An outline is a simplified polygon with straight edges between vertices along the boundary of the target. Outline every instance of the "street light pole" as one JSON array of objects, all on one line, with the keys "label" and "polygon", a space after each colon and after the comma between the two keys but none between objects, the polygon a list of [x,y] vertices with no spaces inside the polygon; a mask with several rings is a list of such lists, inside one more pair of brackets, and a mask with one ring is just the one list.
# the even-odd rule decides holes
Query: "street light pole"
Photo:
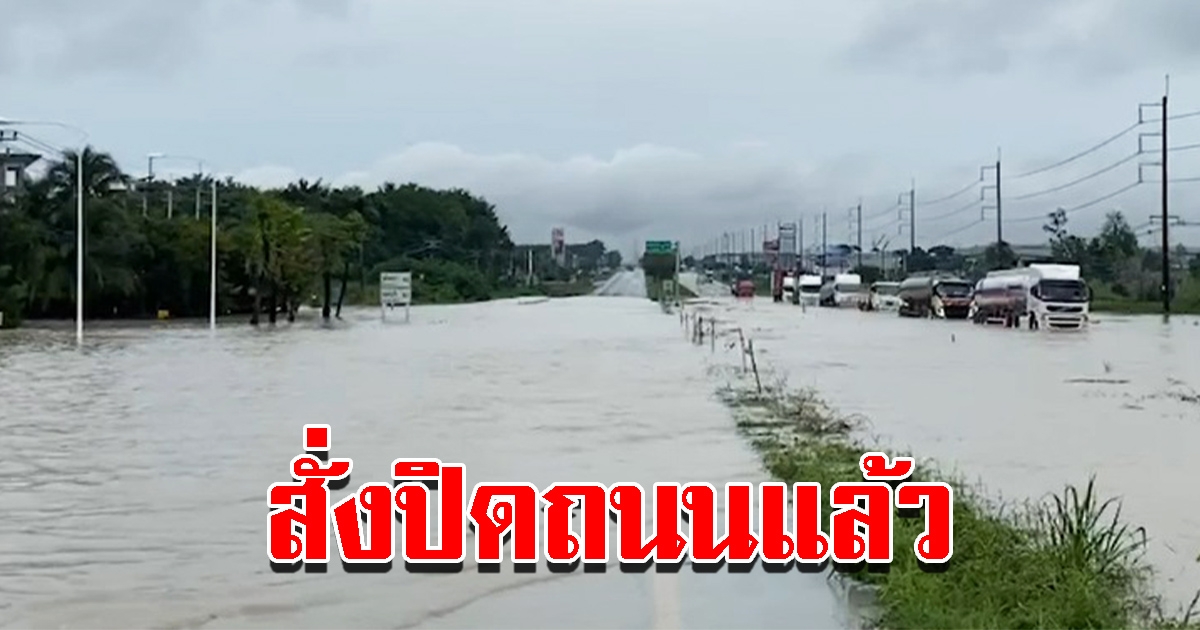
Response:
[{"label": "street light pole", "polygon": [[[210,263],[209,328],[214,331],[216,327],[217,295],[217,201],[218,182],[214,171],[211,182],[210,237]],[[152,165],[154,159],[175,159],[192,161],[197,164],[199,174],[197,178],[196,187],[195,214],[197,221],[200,217],[202,176],[205,166],[205,161],[197,157],[156,152],[148,155]]]},{"label": "street light pole", "polygon": [[211,185],[211,204],[210,253],[210,308],[209,325],[211,331],[216,329],[217,284],[217,182],[214,174]]},{"label": "street light pole", "polygon": [[11,120],[0,118],[0,125],[6,125],[49,126],[62,128],[78,133],[81,137],[83,144],[76,152],[76,185],[77,190],[76,243],[77,247],[76,266],[76,338],[77,344],[81,344],[83,340],[84,294],[84,281],[83,277],[84,263],[84,200],[83,157],[89,138],[89,134],[80,128],[70,124],[54,121]]}]

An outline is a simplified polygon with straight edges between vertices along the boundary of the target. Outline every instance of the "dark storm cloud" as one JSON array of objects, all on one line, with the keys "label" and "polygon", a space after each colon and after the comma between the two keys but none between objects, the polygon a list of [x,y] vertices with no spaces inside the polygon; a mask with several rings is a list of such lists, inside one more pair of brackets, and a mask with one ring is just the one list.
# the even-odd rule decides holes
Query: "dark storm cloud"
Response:
[{"label": "dark storm cloud", "polygon": [[[0,24],[0,75],[22,72],[42,74],[55,77],[87,77],[119,74],[162,76],[198,60],[214,42],[206,40],[206,34],[246,13],[247,4],[241,0],[3,0]],[[326,18],[343,19],[349,15],[349,0],[274,0],[254,5],[254,9],[282,8]],[[270,37],[270,24],[265,24],[261,36]]]},{"label": "dark storm cloud", "polygon": [[878,3],[862,32],[844,52],[843,59],[860,69],[886,72],[902,70],[940,76],[999,75],[1018,67],[1057,71],[1066,69],[1083,78],[1102,78],[1200,55],[1200,39],[1194,35],[1200,27],[1200,3],[1190,0],[1160,0],[1152,2],[1130,2],[1122,0],[903,0]]}]

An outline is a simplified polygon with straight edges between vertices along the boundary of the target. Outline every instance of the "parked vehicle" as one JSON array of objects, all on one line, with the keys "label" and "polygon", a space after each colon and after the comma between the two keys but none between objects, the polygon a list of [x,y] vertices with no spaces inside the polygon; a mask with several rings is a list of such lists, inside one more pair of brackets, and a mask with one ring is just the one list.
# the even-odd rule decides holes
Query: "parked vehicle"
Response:
[{"label": "parked vehicle", "polygon": [[983,299],[975,302],[973,319],[979,323],[1000,319],[1008,326],[1018,326],[1026,319],[1031,330],[1045,327],[1053,329],[1083,329],[1089,324],[1089,305],[1092,291],[1081,278],[1079,265],[1066,264],[1032,264],[1027,267],[991,271],[980,283],[985,293]]},{"label": "parked vehicle", "polygon": [[806,275],[799,275],[797,282],[799,286],[798,297],[800,303],[809,306],[816,306],[819,302],[820,291],[822,286],[821,276],[815,275]]},{"label": "parked vehicle", "polygon": [[899,295],[902,304],[898,311],[900,316],[917,317],[933,317],[945,319],[966,319],[971,311],[973,286],[965,280],[951,276],[934,274],[910,277],[900,284]]},{"label": "parked vehicle", "polygon": [[871,284],[867,298],[860,303],[860,309],[868,311],[886,311],[898,309],[902,304],[898,294],[900,283],[879,281]]},{"label": "parked vehicle", "polygon": [[742,298],[753,298],[756,292],[756,288],[753,279],[743,279],[735,282],[732,287],[732,292],[735,297]]},{"label": "parked vehicle", "polygon": [[797,303],[796,295],[797,275],[793,272],[786,272],[782,280],[783,298],[787,302]]},{"label": "parked vehicle", "polygon": [[860,302],[865,299],[861,278],[858,274],[837,274],[821,286],[819,296],[819,302],[821,306],[834,307],[857,307]]}]

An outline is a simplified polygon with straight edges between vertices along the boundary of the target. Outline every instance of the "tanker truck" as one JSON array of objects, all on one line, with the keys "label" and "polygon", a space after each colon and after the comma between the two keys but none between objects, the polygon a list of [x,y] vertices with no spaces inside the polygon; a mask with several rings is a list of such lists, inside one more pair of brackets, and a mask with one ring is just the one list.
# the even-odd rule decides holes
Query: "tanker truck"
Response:
[{"label": "tanker truck", "polygon": [[898,311],[900,316],[911,317],[934,317],[944,319],[966,319],[971,312],[972,286],[966,280],[951,276],[928,275],[907,278],[900,286],[899,293],[901,305]]},{"label": "tanker truck", "polygon": [[1007,326],[1018,326],[1026,319],[1030,329],[1048,328],[1053,329],[1082,329],[1088,327],[1091,290],[1081,278],[1079,265],[1066,264],[1032,264],[1027,267],[991,271],[980,283],[982,299],[977,299],[974,308],[976,321],[982,323],[1000,318]]}]

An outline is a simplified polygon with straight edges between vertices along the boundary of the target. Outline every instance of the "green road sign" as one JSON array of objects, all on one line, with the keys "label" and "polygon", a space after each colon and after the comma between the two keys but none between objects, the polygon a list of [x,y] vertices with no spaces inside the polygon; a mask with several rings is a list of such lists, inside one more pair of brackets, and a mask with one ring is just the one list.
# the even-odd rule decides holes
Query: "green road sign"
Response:
[{"label": "green road sign", "polygon": [[645,245],[645,254],[671,254],[675,252],[675,243],[671,241],[647,241]]}]

